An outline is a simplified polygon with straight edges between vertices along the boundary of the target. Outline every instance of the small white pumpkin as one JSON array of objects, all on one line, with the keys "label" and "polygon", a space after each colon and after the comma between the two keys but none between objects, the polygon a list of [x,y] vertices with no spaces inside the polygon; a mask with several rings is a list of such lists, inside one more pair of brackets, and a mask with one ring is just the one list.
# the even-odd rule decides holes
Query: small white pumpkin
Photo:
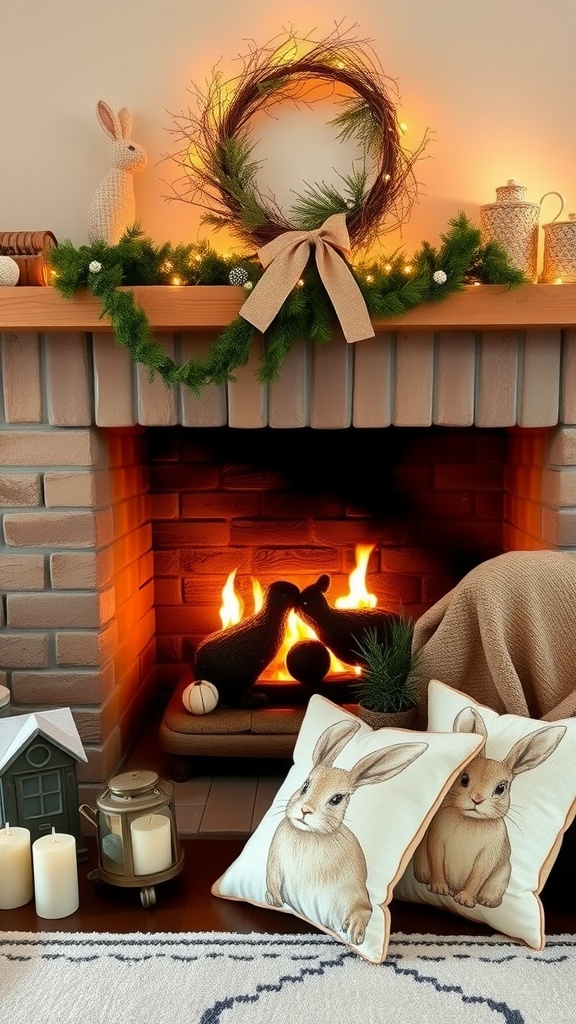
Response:
[{"label": "small white pumpkin", "polygon": [[16,261],[9,256],[0,255],[0,286],[15,286],[18,282],[20,274],[20,270]]},{"label": "small white pumpkin", "polygon": [[201,715],[206,714],[214,710],[218,703],[219,697],[218,690],[211,682],[204,680],[198,680],[188,685],[184,690],[182,694],[182,702],[186,710],[196,715]]}]

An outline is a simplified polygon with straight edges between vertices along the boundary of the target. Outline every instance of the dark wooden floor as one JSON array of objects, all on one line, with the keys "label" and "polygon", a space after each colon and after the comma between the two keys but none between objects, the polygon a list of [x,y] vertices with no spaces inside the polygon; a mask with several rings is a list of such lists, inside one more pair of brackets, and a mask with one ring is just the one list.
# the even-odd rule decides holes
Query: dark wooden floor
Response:
[{"label": "dark wooden floor", "polygon": [[[0,930],[34,932],[140,932],[151,933],[213,931],[276,933],[314,933],[316,929],[291,915],[211,896],[211,885],[239,854],[246,839],[191,839],[181,841],[185,856],[183,870],[177,877],[156,887],[156,906],[146,910],[140,902],[140,890],[97,885],[88,879],[88,874],[96,865],[95,841],[89,838],[87,842],[90,860],[79,865],[80,905],[77,911],[65,919],[47,920],[36,917],[34,902],[18,909],[0,911]],[[393,900],[391,907],[393,932],[489,935],[490,929],[446,912]],[[573,883],[568,894],[554,887],[543,893],[547,934],[576,933],[576,902]]]}]

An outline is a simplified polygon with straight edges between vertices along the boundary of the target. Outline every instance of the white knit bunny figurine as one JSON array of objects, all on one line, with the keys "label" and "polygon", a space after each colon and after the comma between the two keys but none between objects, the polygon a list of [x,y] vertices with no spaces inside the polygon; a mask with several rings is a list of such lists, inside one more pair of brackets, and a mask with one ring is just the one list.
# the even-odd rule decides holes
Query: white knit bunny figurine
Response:
[{"label": "white knit bunny figurine", "polygon": [[125,231],[135,223],[135,206],[133,173],[143,169],[147,163],[147,157],[143,148],[131,141],[132,118],[127,108],[122,108],[116,115],[104,100],[99,100],[96,109],[97,118],[105,133],[112,139],[111,156],[112,166],[100,183],[92,199],[89,216],[88,235],[90,243],[101,239],[109,245],[116,244]]}]

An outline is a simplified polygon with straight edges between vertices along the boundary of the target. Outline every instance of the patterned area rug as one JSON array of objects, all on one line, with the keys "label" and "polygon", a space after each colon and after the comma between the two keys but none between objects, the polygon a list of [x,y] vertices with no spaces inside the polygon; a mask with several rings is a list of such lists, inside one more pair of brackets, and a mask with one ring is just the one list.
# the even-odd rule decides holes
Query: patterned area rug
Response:
[{"label": "patterned area rug", "polygon": [[13,1024],[65,1020],[71,1024],[238,1024],[321,1024],[441,1022],[445,1024],[557,1024],[574,1021],[576,998],[576,937],[551,936],[544,951],[537,953],[507,940],[394,934],[386,963],[377,966],[366,963],[335,940],[323,935],[139,934],[0,933],[0,1004],[3,1019]]}]

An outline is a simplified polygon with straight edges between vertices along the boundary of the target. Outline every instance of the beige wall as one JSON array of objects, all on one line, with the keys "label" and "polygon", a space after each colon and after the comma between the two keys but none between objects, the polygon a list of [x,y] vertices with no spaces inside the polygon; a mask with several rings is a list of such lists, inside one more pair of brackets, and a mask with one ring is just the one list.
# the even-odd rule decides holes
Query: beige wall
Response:
[{"label": "beige wall", "polygon": [[[425,159],[417,165],[422,195],[403,234],[408,251],[425,239],[436,243],[449,218],[461,207],[476,220],[480,204],[494,200],[494,189],[513,175],[529,187],[529,198],[537,201],[546,190],[559,189],[567,198],[566,214],[576,207],[576,78],[573,58],[576,23],[575,0],[411,0],[291,0],[290,4],[264,0],[220,0],[216,3],[191,0],[57,0],[4,0],[0,6],[1,97],[0,102],[0,230],[52,229],[60,240],[68,236],[78,245],[86,240],[87,213],[92,193],[109,165],[108,142],[94,118],[95,101],[104,97],[113,107],[129,106],[135,121],[134,137],[148,149],[149,167],[136,178],[137,213],[145,231],[157,241],[189,241],[198,237],[199,214],[188,204],[165,201],[175,166],[161,157],[173,151],[172,116],[190,103],[189,81],[201,84],[221,57],[223,71],[234,73],[233,57],[244,50],[247,37],[263,44],[290,22],[300,33],[313,29],[321,36],[352,11],[361,37],[371,39],[387,74],[398,82],[402,99],[401,116],[411,127],[406,143],[417,142],[427,126],[434,134]],[[288,118],[268,140],[270,185],[281,196],[301,184],[294,177],[311,180],[326,177],[336,157],[321,114],[314,125]],[[551,219],[557,209],[545,205],[541,222]],[[314,142],[319,135],[325,140],[313,157]]]}]

